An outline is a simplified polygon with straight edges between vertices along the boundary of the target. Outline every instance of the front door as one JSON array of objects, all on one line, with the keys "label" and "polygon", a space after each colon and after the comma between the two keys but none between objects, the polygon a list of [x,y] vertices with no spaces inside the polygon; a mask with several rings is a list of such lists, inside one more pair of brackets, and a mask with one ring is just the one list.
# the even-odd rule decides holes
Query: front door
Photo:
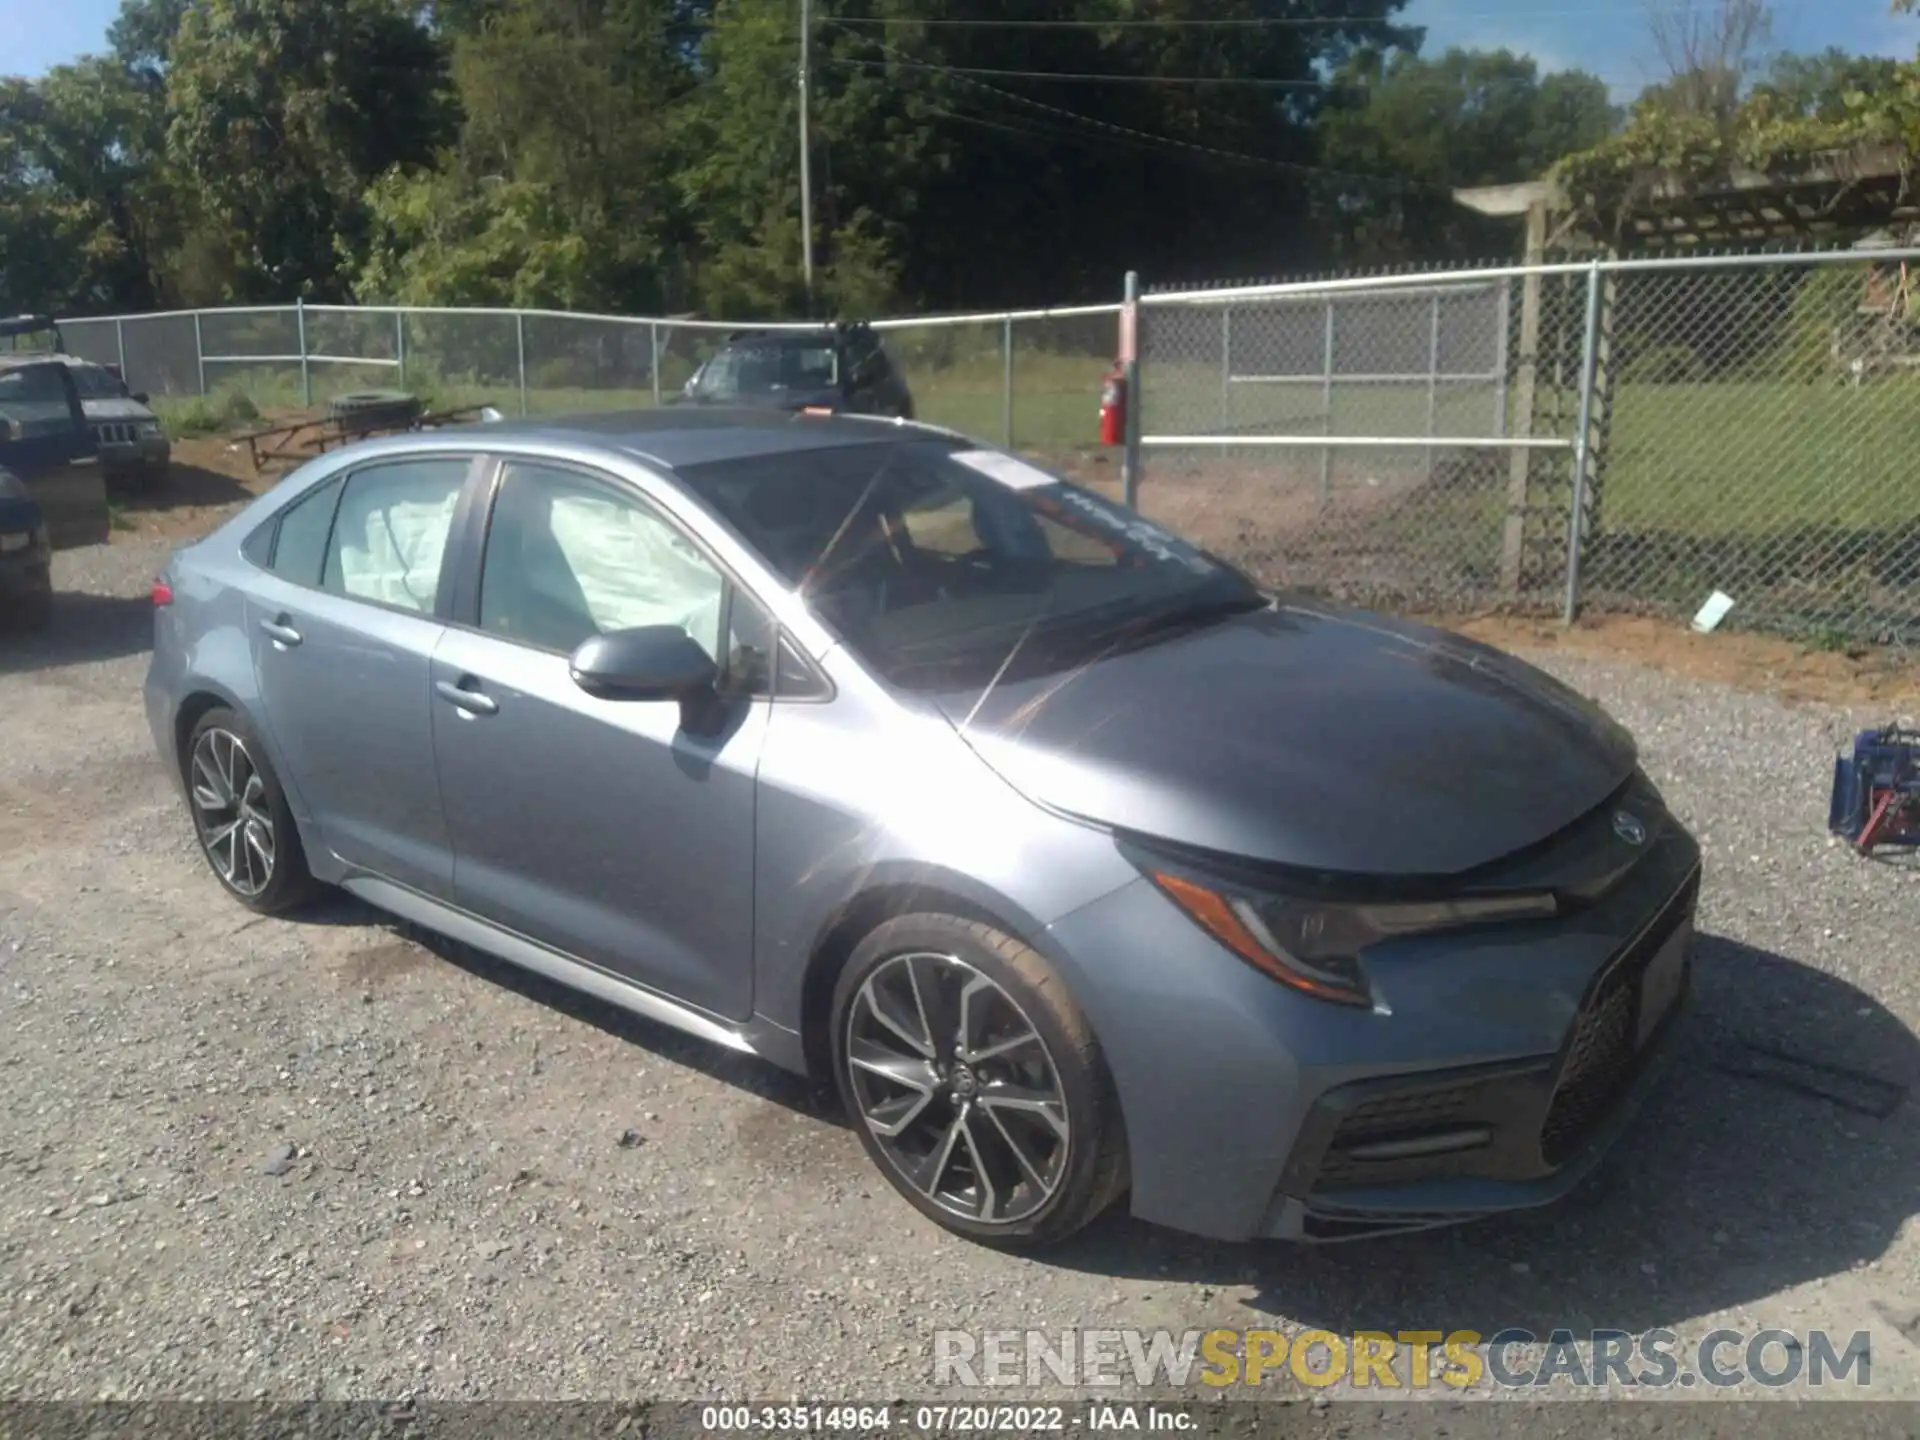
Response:
[{"label": "front door", "polygon": [[[472,625],[449,628],[433,659],[435,752],[454,844],[456,901],[470,912],[718,1016],[742,1020],[752,1009],[754,787],[768,709],[760,666],[741,659],[767,653],[770,626],[695,544],[624,482],[564,468],[512,461],[504,467],[489,524]],[[569,653],[594,633],[658,623],[680,625],[722,663],[723,710],[718,723],[686,730],[678,702],[595,699],[570,680]]]},{"label": "front door", "polygon": [[467,457],[429,457],[372,464],[322,486],[282,513],[265,576],[249,596],[248,625],[266,728],[327,849],[346,865],[443,899],[451,892],[452,857],[434,769],[429,662],[445,627],[435,613],[455,505],[473,463]]}]

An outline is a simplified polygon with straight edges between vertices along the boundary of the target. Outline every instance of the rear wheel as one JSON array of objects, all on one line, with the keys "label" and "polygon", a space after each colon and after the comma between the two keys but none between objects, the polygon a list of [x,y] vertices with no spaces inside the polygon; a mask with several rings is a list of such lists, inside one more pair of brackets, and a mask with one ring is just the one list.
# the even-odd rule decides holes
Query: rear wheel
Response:
[{"label": "rear wheel", "polygon": [[201,848],[217,878],[236,900],[260,914],[278,914],[310,898],[319,887],[308,869],[294,821],[262,747],[243,720],[232,710],[218,706],[201,717],[190,734],[184,768],[190,807]]},{"label": "rear wheel", "polygon": [[1092,1032],[1055,971],[1034,949],[987,925],[941,914],[900,917],[879,927],[858,947],[840,976],[834,1010],[834,1059],[839,1088],[869,1156],[904,1197],[933,1221],[966,1238],[1009,1248],[1033,1248],[1061,1241],[1106,1211],[1125,1187],[1126,1153],[1118,1104]]}]

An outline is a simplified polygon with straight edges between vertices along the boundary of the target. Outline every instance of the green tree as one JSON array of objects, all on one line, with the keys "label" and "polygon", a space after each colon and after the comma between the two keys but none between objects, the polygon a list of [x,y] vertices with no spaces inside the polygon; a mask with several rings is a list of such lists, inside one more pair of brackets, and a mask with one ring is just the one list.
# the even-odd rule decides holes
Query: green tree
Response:
[{"label": "green tree", "polygon": [[653,310],[681,298],[675,114],[681,100],[698,82],[684,34],[685,12],[671,0],[492,0],[437,10],[452,44],[452,74],[465,120],[457,142],[429,163],[406,166],[382,178],[370,196],[373,226],[359,286],[366,294],[450,303],[454,299]]},{"label": "green tree", "polygon": [[1453,189],[1538,179],[1560,156],[1595,145],[1609,133],[1617,118],[1604,82],[1581,71],[1560,72],[1541,77],[1534,59],[1509,52],[1452,49],[1432,59],[1404,51],[1359,55],[1340,75],[1340,102],[1322,117],[1323,156],[1328,165],[1353,174],[1399,177],[1402,183],[1390,189],[1357,184],[1338,193],[1333,213],[1346,258],[1369,261],[1483,254],[1511,237],[1487,227],[1451,199]]},{"label": "green tree", "polygon": [[38,241],[21,238],[6,248],[34,278],[32,304],[60,308],[116,303],[136,308],[156,306],[166,293],[167,258],[178,238],[180,209],[163,164],[164,118],[157,95],[112,59],[93,57],[53,70],[36,82],[8,81],[0,91],[0,133],[5,136],[15,199],[4,207]]},{"label": "green tree", "polygon": [[372,179],[399,165],[428,162],[449,136],[453,112],[448,102],[443,48],[417,17],[394,0],[203,0],[186,11],[168,52],[165,77],[171,159],[204,200],[207,215],[231,236],[237,262],[230,288],[234,299],[284,300],[295,294],[331,299],[345,294],[340,256],[357,254],[365,242],[363,196]]}]

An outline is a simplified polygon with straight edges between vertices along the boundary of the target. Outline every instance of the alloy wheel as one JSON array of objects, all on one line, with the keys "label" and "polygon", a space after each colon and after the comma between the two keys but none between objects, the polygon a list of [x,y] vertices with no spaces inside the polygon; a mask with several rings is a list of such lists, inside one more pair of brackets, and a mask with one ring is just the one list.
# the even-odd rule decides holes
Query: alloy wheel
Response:
[{"label": "alloy wheel", "polygon": [[1071,1138],[1066,1099],[1052,1054],[1027,1013],[990,977],[952,955],[917,952],[888,957],[866,977],[846,1011],[845,1056],[858,1114],[891,1166],[906,1183],[941,1209],[975,1223],[1010,1226],[1033,1215],[1054,1196],[1066,1172]]},{"label": "alloy wheel", "polygon": [[218,875],[238,894],[249,897],[259,896],[273,879],[276,859],[275,828],[264,780],[241,738],[230,731],[212,727],[200,735],[191,754],[190,791],[201,842]]}]

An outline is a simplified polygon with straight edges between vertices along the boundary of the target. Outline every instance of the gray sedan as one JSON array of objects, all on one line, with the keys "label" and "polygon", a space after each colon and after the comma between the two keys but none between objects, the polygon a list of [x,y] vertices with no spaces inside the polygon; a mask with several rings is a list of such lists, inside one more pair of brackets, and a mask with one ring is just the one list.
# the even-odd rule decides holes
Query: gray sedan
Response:
[{"label": "gray sedan", "polygon": [[244,906],[280,912],[324,884],[712,1043],[835,1081],[870,1158],[911,1205],[951,1231],[1002,1246],[1058,1242],[1120,1200],[1143,1219],[1214,1237],[1331,1240],[1429,1227],[1556,1199],[1594,1165],[1659,1076],[1683,1005],[1701,853],[1637,765],[1632,739],[1583,697],[1498,652],[1434,630],[1271,592],[1174,534],[1016,457],[924,425],[833,416],[671,411],[445,429],[361,443],[312,461],[208,537],[175,553],[158,582],[147,713],[216,878]]}]

